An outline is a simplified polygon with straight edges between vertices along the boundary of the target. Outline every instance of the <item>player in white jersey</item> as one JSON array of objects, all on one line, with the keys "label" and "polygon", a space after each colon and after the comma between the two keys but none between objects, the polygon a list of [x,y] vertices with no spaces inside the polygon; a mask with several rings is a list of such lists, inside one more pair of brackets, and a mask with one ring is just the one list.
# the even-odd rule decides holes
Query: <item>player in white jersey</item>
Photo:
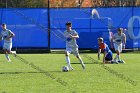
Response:
[{"label": "player in white jersey", "polygon": [[117,54],[115,58],[114,59],[115,62],[117,62],[117,58],[119,63],[123,62],[121,63],[125,62],[120,59],[120,54],[122,51],[122,49],[125,49],[126,40],[126,36],[123,32],[123,28],[119,28],[118,31],[118,33],[114,34],[114,35],[111,41],[112,41],[112,46],[114,42],[114,47]]},{"label": "player in white jersey", "polygon": [[79,37],[78,33],[74,30],[71,29],[72,25],[72,23],[71,22],[67,22],[66,25],[66,32],[65,30],[64,34],[66,38],[66,52],[65,50],[66,56],[66,61],[70,70],[73,70],[73,68],[70,63],[70,60],[69,55],[71,52],[77,57],[81,64],[83,69],[85,69],[85,66],[79,54],[78,50],[78,46],[76,41],[77,37],[78,39]]},{"label": "player in white jersey", "polygon": [[0,39],[3,40],[4,40],[3,50],[7,60],[8,60],[9,63],[11,61],[8,55],[9,54],[14,54],[15,57],[16,55],[16,51],[11,51],[12,45],[12,37],[16,36],[15,35],[11,30],[7,29],[6,24],[2,24],[2,26],[1,24],[2,30],[0,34]]}]

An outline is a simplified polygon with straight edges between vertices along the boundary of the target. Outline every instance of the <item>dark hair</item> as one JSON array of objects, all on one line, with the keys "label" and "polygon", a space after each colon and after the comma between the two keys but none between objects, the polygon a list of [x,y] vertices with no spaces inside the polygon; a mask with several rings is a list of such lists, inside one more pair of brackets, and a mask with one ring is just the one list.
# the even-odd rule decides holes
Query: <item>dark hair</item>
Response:
[{"label": "dark hair", "polygon": [[101,37],[97,39],[100,41],[103,42],[105,40]]},{"label": "dark hair", "polygon": [[118,28],[118,31],[123,31],[123,28]]},{"label": "dark hair", "polygon": [[72,23],[71,22],[67,22],[66,25],[66,26],[70,25],[71,27]]},{"label": "dark hair", "polygon": [[2,26],[5,26],[7,24],[3,23]]}]

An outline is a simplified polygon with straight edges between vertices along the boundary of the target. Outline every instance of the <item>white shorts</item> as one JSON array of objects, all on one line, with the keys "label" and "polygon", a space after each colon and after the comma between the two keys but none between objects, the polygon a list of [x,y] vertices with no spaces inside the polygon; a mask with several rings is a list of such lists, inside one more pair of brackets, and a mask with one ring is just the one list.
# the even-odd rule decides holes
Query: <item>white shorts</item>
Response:
[{"label": "white shorts", "polygon": [[122,44],[118,44],[114,43],[114,47],[116,51],[122,52]]},{"label": "white shorts", "polygon": [[67,51],[68,55],[72,53],[73,53],[74,56],[78,56],[79,55],[78,48],[66,48],[66,53]]},{"label": "white shorts", "polygon": [[11,51],[12,45],[12,43],[4,43],[3,48],[4,49]]}]

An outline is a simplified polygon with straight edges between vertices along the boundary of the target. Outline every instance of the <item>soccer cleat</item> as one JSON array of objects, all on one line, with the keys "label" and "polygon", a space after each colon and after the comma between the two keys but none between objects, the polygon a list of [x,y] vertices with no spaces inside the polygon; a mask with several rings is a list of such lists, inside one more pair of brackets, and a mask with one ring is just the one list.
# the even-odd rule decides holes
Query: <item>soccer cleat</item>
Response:
[{"label": "soccer cleat", "polygon": [[71,69],[71,71],[75,69],[71,68],[69,68],[70,71]]},{"label": "soccer cleat", "polygon": [[125,61],[121,60],[117,62],[121,63],[125,63]]},{"label": "soccer cleat", "polygon": [[111,63],[112,64],[116,63],[112,60]]},{"label": "soccer cleat", "polygon": [[111,64],[118,64],[118,62],[114,60],[113,61],[112,59]]},{"label": "soccer cleat", "polygon": [[72,68],[70,65],[69,70],[73,71],[71,70],[74,70],[73,67]]},{"label": "soccer cleat", "polygon": [[8,61],[9,62],[11,62],[10,58]]}]

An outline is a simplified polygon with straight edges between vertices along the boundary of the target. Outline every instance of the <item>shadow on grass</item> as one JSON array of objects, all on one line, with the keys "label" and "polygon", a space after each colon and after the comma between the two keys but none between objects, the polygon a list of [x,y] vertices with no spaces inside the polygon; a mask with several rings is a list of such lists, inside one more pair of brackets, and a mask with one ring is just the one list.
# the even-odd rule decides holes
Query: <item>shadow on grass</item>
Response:
[{"label": "shadow on grass", "polygon": [[[83,63],[86,64],[102,64],[100,63]],[[80,63],[70,63],[73,64],[82,64]]]},{"label": "shadow on grass", "polygon": [[[33,73],[38,74],[44,73],[43,74],[48,73],[46,72],[0,72],[0,74],[30,74],[28,73],[35,74]],[[60,71],[47,71],[50,72],[62,72]]]}]

